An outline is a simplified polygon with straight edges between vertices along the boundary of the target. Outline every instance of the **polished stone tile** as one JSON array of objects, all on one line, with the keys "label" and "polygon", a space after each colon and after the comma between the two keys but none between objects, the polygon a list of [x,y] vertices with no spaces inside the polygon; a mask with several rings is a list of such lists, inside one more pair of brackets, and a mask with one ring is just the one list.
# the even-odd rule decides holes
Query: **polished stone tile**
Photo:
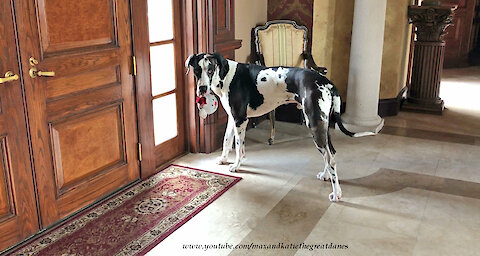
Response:
[{"label": "polished stone tile", "polygon": [[424,224],[421,228],[418,235],[417,242],[411,255],[422,256],[426,255],[437,256],[449,256],[454,255],[471,256],[478,255],[480,251],[480,239],[478,236],[478,231],[474,232],[463,226],[458,226],[443,224]]},{"label": "polished stone tile", "polygon": [[331,243],[348,245],[348,249],[344,250],[327,250],[327,254],[322,250],[318,250],[313,253],[310,253],[306,251],[298,251],[296,255],[379,255],[411,255],[416,241],[408,236],[397,233],[389,232],[366,226],[348,223],[339,221],[328,231],[327,239],[328,243]]},{"label": "polished stone tile", "polygon": [[444,158],[440,159],[436,175],[442,177],[467,181],[471,181],[475,182],[480,183],[480,174],[479,176],[480,168],[480,159],[473,159],[469,160],[459,159]]},{"label": "polished stone tile", "polygon": [[[462,108],[449,104],[443,116],[401,112],[398,116],[386,118],[386,127],[383,133],[374,136],[351,138],[336,130],[331,130],[333,144],[337,151],[336,159],[343,195],[341,203],[330,203],[327,196],[331,191],[330,181],[318,181],[315,176],[324,166],[323,158],[313,144],[311,136],[306,128],[300,125],[277,122],[277,132],[275,145],[267,145],[270,129],[268,120],[247,131],[246,146],[247,159],[237,173],[232,174],[244,178],[237,184],[157,246],[149,255],[364,255],[478,255],[480,246],[480,110]],[[182,244],[215,244],[227,242],[234,245],[251,243],[264,244],[292,243],[319,244],[329,243],[348,244],[349,248],[345,250],[307,250],[303,249],[281,250],[199,250],[187,251],[182,248]],[[228,166],[217,166],[214,159],[220,155],[218,151],[211,154],[190,154],[176,161],[176,163],[229,175]],[[445,81],[480,82],[480,73],[474,74],[478,69],[450,71]],[[228,161],[233,162],[235,156],[233,151]]]},{"label": "polished stone tile", "polygon": [[421,173],[433,175],[435,172],[441,157],[440,154],[443,144],[435,141],[430,142],[430,141],[387,135],[383,135],[388,137],[390,141],[380,146],[379,150],[379,154],[373,164],[374,168],[387,168],[409,172]]},{"label": "polished stone tile", "polygon": [[480,219],[479,215],[480,209],[480,200],[458,196],[449,195],[444,193],[432,192],[431,191],[417,239],[418,240],[414,251],[414,255],[477,255],[480,250]]},{"label": "polished stone tile", "polygon": [[381,194],[376,196],[368,197],[347,199],[341,204],[344,208],[337,221],[347,223],[373,228],[387,232],[396,233],[410,237],[414,239],[417,235],[427,200],[428,192],[418,189],[406,188],[401,190],[386,194]]},{"label": "polished stone tile", "polygon": [[[261,241],[268,244],[275,244],[282,243],[286,244],[295,243],[302,243],[310,233],[315,225],[321,219],[325,212],[331,204],[322,198],[326,198],[331,191],[330,185],[321,181],[310,178],[303,178],[275,205],[268,214],[261,219],[257,220],[256,225],[252,230],[240,243],[243,244],[257,243]],[[266,251],[261,255],[293,255],[291,250],[285,250],[278,253],[274,250]],[[244,251],[238,250],[233,252],[229,255],[246,255]]]},{"label": "polished stone tile", "polygon": [[480,140],[480,137],[460,134],[455,134],[451,133],[430,131],[418,129],[399,127],[389,126],[385,126],[381,131],[382,134],[386,134],[414,138],[423,139],[456,143],[472,145],[477,145],[478,140]]},{"label": "polished stone tile", "polygon": [[470,237],[480,239],[480,220],[479,216],[480,208],[480,201],[477,199],[468,198],[460,196],[455,196],[442,193],[432,192],[425,210],[423,222],[432,224],[450,226],[455,226],[469,231],[471,232],[462,234],[466,237]]}]

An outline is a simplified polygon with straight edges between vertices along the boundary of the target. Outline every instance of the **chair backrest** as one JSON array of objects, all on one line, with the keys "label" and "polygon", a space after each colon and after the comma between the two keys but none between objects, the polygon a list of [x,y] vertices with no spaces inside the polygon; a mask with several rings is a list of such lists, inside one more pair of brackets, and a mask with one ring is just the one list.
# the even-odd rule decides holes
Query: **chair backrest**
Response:
[{"label": "chair backrest", "polygon": [[294,21],[286,20],[275,20],[267,22],[264,26],[256,27],[254,32],[255,34],[255,41],[257,54],[262,55],[265,63],[261,63],[267,66],[285,66],[300,67],[304,68],[306,63],[301,54],[306,51],[307,43],[307,27],[297,25]]}]

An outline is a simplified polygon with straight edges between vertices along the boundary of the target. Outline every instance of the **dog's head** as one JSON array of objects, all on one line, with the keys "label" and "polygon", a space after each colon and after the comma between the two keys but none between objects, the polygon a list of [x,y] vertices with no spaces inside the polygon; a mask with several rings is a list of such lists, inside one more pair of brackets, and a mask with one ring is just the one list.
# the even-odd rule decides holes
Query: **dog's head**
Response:
[{"label": "dog's head", "polygon": [[210,93],[213,86],[220,87],[223,80],[228,72],[229,68],[228,61],[221,55],[217,53],[210,54],[203,53],[199,54],[193,54],[188,57],[185,63],[188,75],[191,66],[192,68],[193,66],[194,74],[197,80],[197,84],[196,91],[197,96],[203,96]]}]

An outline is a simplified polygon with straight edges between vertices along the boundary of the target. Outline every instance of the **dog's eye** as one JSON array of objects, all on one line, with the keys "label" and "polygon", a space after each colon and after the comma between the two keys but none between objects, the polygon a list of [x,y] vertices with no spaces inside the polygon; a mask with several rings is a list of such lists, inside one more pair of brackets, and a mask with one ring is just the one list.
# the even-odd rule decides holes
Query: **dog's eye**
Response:
[{"label": "dog's eye", "polygon": [[208,70],[208,74],[212,74],[213,72],[213,70]]}]

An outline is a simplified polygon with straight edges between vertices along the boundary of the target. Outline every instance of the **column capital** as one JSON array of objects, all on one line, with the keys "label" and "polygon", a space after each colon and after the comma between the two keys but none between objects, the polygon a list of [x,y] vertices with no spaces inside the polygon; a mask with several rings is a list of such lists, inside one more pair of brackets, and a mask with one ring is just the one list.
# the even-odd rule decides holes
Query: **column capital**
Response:
[{"label": "column capital", "polygon": [[445,34],[445,29],[452,24],[453,14],[457,6],[422,6],[410,5],[408,11],[409,22],[417,28],[416,33],[417,37],[416,41],[425,42],[443,42],[443,38]]}]

